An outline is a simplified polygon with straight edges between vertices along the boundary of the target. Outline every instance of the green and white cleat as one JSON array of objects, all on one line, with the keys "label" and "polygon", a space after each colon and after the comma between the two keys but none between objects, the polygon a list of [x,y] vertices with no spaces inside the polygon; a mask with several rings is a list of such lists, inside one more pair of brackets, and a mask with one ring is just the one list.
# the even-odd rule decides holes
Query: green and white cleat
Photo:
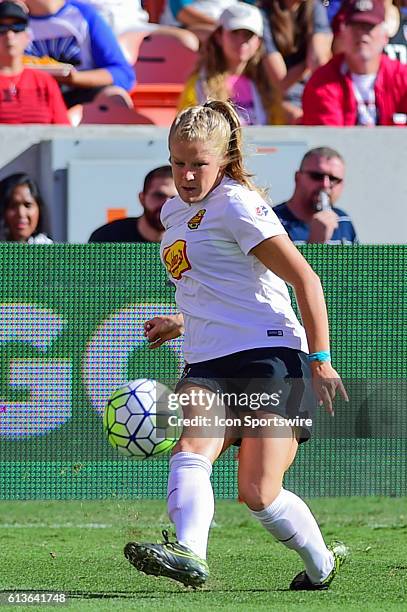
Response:
[{"label": "green and white cleat", "polygon": [[187,547],[177,542],[170,542],[168,538],[168,532],[164,530],[163,533],[164,543],[145,543],[129,542],[124,549],[124,554],[128,561],[140,571],[146,574],[157,576],[164,576],[182,583],[186,586],[190,586],[194,588],[201,587],[206,581],[209,575],[209,570],[206,561],[198,556],[191,550]]},{"label": "green and white cleat", "polygon": [[330,573],[324,580],[322,583],[312,583],[305,571],[300,572],[293,580],[290,585],[290,590],[324,590],[328,589],[331,583],[339,571],[341,567],[349,557],[349,550],[345,544],[339,541],[334,541],[327,547],[333,553],[334,561],[334,566]]}]

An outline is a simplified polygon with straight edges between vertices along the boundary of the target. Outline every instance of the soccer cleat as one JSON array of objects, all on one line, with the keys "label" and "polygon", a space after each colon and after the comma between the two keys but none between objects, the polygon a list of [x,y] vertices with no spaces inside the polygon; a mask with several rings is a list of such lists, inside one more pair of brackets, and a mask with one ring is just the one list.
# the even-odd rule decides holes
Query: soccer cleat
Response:
[{"label": "soccer cleat", "polygon": [[293,580],[290,585],[290,590],[324,590],[328,589],[331,583],[337,574],[340,568],[345,562],[349,556],[349,550],[346,545],[339,541],[334,541],[327,547],[332,552],[334,559],[334,565],[329,575],[320,583],[312,583],[305,571],[300,572]]},{"label": "soccer cleat", "polygon": [[157,576],[164,576],[180,582],[187,586],[195,588],[202,586],[209,576],[209,570],[206,561],[198,556],[191,550],[187,547],[177,542],[170,542],[168,538],[168,532],[164,530],[162,533],[165,542],[156,544],[131,542],[126,545],[124,549],[124,553],[129,562],[133,565],[140,571],[146,574]]}]

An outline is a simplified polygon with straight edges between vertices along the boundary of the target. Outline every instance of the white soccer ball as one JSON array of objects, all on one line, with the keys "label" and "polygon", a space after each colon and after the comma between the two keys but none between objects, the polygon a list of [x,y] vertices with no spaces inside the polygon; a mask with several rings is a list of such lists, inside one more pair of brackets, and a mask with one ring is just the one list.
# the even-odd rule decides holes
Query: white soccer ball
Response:
[{"label": "white soccer ball", "polygon": [[168,421],[169,416],[174,414],[168,409],[168,396],[171,392],[166,386],[154,380],[144,379],[139,379],[127,383],[113,393],[106,405],[103,421],[104,429],[110,444],[121,453],[134,459],[141,460],[156,456],[170,451],[176,443],[180,434],[178,428],[169,426]]}]

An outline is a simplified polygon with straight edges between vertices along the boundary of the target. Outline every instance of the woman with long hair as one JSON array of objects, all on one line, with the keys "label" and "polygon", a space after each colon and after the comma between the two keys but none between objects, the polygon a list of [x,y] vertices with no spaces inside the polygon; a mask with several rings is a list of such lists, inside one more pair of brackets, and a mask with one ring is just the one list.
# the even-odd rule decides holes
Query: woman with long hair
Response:
[{"label": "woman with long hair", "polygon": [[179,104],[179,109],[204,103],[207,99],[227,100],[231,99],[236,105],[242,124],[251,125],[280,124],[284,122],[278,92],[270,84],[264,64],[265,54],[263,42],[263,20],[260,12],[256,7],[240,2],[223,11],[219,21],[219,27],[210,35],[203,48],[197,69],[187,82]]},{"label": "woman with long hair", "polygon": [[[165,531],[163,544],[129,542],[125,548],[125,556],[139,571],[158,576],[165,576],[194,587],[201,586],[210,575],[206,559],[209,530],[214,512],[214,500],[210,477],[213,463],[231,444],[240,443],[238,481],[239,495],[255,519],[282,544],[298,553],[306,567],[291,581],[291,590],[318,590],[328,588],[347,556],[347,547],[338,541],[326,546],[316,520],[303,500],[283,487],[284,475],[294,460],[299,444],[310,438],[317,399],[333,415],[333,400],[337,390],[348,399],[339,375],[331,366],[327,312],[320,280],[291,241],[271,208],[256,189],[243,165],[240,120],[234,108],[229,102],[214,101],[179,112],[170,129],[169,146],[175,184],[179,195],[165,203],[161,216],[165,231],[161,245],[161,258],[175,287],[179,315],[155,317],[145,323],[145,333],[153,349],[184,332],[184,353],[187,364],[175,391],[182,400],[184,429],[170,460],[167,505],[170,518],[175,525],[177,541],[171,543]],[[293,311],[286,283],[293,286],[304,326],[300,324]],[[231,418],[236,429],[230,430],[225,417]]]},{"label": "woman with long hair", "polygon": [[286,113],[286,123],[297,123],[302,117],[301,100],[305,82],[315,69],[329,60],[331,55],[332,34],[328,21],[326,9],[319,0],[261,0],[260,4],[265,17],[265,25],[264,38],[267,56],[265,62],[265,66],[271,83],[280,90],[284,98],[283,106]]}]

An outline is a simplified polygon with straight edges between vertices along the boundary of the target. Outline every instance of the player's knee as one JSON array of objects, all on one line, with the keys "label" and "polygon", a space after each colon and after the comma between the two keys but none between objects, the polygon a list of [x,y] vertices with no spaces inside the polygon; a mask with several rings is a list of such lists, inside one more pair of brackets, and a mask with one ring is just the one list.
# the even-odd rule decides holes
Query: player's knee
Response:
[{"label": "player's knee", "polygon": [[261,510],[269,506],[277,497],[281,490],[281,481],[274,483],[270,483],[264,484],[253,482],[239,484],[239,497],[251,510]]}]

